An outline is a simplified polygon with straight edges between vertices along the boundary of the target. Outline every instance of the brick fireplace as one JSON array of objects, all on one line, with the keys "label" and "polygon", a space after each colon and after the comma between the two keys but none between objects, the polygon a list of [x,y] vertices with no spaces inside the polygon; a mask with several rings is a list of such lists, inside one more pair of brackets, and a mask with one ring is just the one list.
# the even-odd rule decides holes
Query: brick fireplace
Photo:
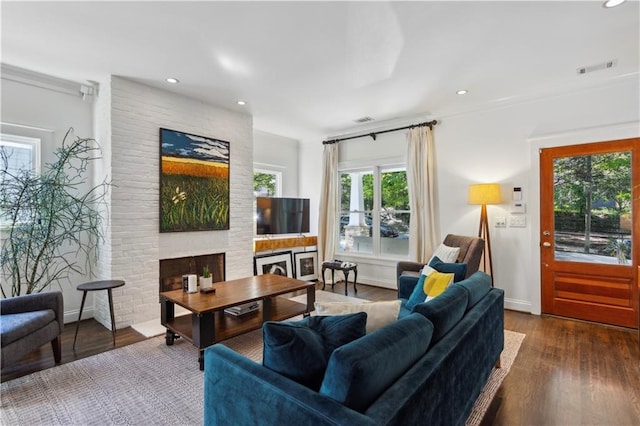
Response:
[{"label": "brick fireplace", "polygon": [[[214,274],[214,281],[234,279],[253,275],[253,149],[251,116],[238,113],[113,75],[100,84],[100,93],[96,105],[96,134],[105,150],[98,176],[108,176],[113,184],[109,196],[109,227],[105,232],[105,240],[99,260],[98,272],[101,279],[123,279],[127,284],[113,294],[116,329],[153,320],[159,323],[160,309],[158,298],[160,275],[160,263],[166,260],[195,258],[214,255],[220,257],[209,265]],[[230,172],[230,230],[159,233],[159,179],[160,169],[159,148],[159,131],[160,127],[226,140],[231,143]],[[100,322],[110,329],[110,319],[106,292],[96,292],[94,316]],[[170,276],[187,273],[201,274],[203,264],[192,259],[193,265],[181,266],[161,277],[171,283]]]}]

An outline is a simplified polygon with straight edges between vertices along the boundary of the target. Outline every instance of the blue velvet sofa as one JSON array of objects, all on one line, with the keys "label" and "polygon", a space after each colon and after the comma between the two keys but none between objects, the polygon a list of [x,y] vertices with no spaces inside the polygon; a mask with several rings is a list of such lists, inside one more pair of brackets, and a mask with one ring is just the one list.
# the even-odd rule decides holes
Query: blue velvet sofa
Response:
[{"label": "blue velvet sofa", "polygon": [[[478,271],[470,277],[450,286],[444,293],[427,303],[418,304],[411,310],[403,308],[397,321],[335,349],[331,355],[320,390],[315,391],[246,358],[220,343],[205,350],[204,394],[204,425],[242,425],[463,425],[498,359],[504,345],[504,291],[490,287],[490,277]],[[405,303],[414,288],[406,285],[399,287],[399,296]]]}]

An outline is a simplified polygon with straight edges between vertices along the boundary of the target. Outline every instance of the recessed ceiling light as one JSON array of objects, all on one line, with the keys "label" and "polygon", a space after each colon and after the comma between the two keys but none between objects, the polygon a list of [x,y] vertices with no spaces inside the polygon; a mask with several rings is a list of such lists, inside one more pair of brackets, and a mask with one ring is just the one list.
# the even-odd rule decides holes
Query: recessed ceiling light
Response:
[{"label": "recessed ceiling light", "polygon": [[166,80],[168,83],[175,84],[179,83],[179,80],[176,78],[166,78]]},{"label": "recessed ceiling light", "polygon": [[621,5],[626,0],[608,0],[603,3],[603,7],[608,8],[612,8]]},{"label": "recessed ceiling light", "polygon": [[237,103],[239,105],[246,105],[246,101],[240,100],[238,100]]},{"label": "recessed ceiling light", "polygon": [[463,89],[461,90],[459,90],[455,93],[459,95],[464,95],[468,93],[468,91]]}]

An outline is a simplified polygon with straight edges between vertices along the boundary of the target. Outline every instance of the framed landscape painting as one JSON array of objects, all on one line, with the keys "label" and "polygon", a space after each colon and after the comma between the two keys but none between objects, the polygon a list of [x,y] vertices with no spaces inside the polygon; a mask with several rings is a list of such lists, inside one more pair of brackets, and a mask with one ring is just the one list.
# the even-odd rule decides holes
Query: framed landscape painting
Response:
[{"label": "framed landscape painting", "polygon": [[254,271],[255,275],[272,274],[285,276],[293,278],[292,256],[291,251],[285,251],[272,254],[256,256],[254,258]]},{"label": "framed landscape painting", "polygon": [[225,141],[162,128],[160,128],[161,155],[160,184],[160,232],[223,230],[229,230],[229,177],[230,143]]}]

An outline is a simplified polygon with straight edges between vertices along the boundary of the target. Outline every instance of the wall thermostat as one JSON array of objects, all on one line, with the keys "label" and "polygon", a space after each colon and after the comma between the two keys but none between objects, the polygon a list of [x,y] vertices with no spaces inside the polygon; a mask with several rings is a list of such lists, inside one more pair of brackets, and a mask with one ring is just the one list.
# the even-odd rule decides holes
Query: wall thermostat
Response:
[{"label": "wall thermostat", "polygon": [[513,190],[513,200],[516,201],[521,201],[522,199],[522,188],[520,187],[514,187]]}]

